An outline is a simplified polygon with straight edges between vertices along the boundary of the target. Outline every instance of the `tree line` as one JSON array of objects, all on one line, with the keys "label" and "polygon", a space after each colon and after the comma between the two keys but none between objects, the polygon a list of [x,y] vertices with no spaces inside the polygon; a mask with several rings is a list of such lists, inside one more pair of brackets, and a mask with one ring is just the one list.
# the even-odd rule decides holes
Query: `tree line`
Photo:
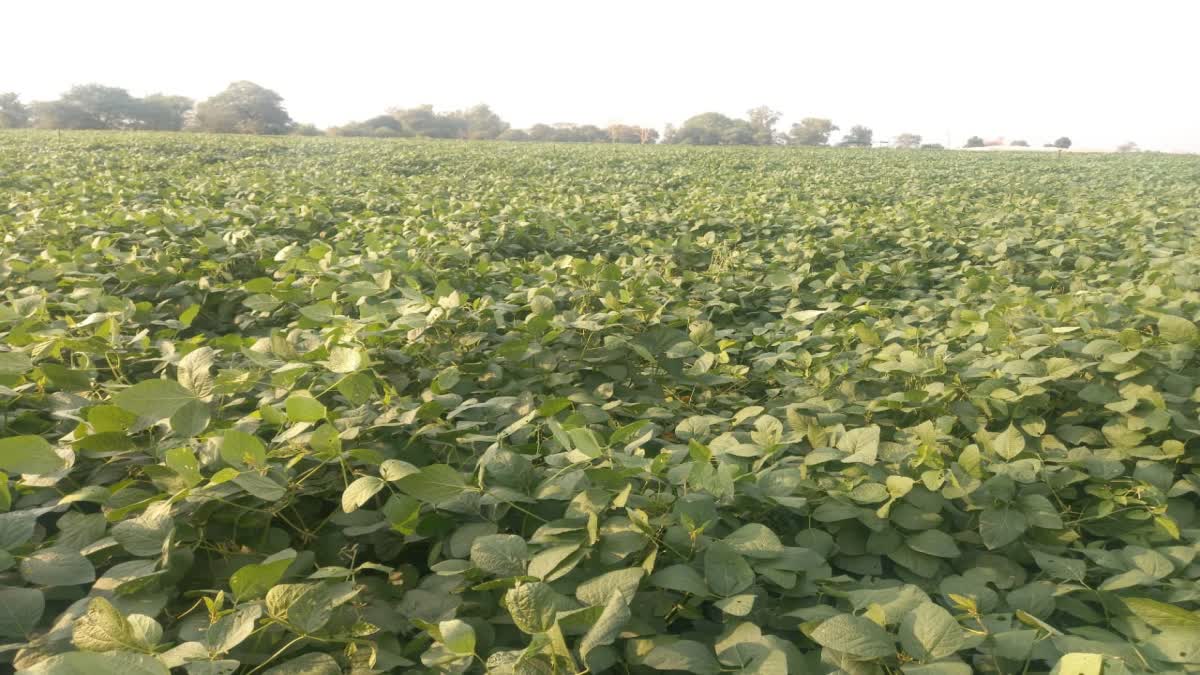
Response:
[{"label": "tree line", "polygon": [[[748,110],[745,118],[735,118],[712,111],[690,117],[677,126],[668,123],[662,136],[656,128],[616,123],[605,128],[589,124],[562,123],[533,125],[527,129],[515,129],[484,103],[464,110],[438,112],[430,105],[391,110],[363,121],[354,121],[322,131],[313,125],[296,123],[287,112],[280,94],[252,82],[238,81],[206,100],[196,102],[188,97],[158,93],[137,99],[125,89],[97,84],[76,85],[54,100],[24,104],[16,93],[0,93],[0,128],[88,129],[168,131],[195,131],[212,133],[329,135],[359,137],[419,137],[452,139],[551,142],[707,145],[765,145],[828,146],[838,127],[829,118],[805,117],[785,132],[776,128],[783,114],[764,105]],[[849,127],[836,144],[841,147],[873,147],[875,134],[869,127],[859,124]],[[901,133],[892,140],[891,147],[941,149],[942,145],[923,143],[920,134]],[[988,144],[979,136],[972,136],[964,147],[982,147]],[[1070,148],[1070,139],[1063,136],[1046,147]],[[1011,146],[1028,145],[1025,141],[1012,141]]]}]

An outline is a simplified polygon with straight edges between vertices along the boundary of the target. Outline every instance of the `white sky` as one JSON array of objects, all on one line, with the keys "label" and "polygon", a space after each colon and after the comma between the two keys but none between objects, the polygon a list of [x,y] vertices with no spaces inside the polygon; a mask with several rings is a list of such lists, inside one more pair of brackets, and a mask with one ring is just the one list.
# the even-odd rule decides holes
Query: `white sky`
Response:
[{"label": "white sky", "polygon": [[628,123],[659,127],[709,109],[738,116],[762,103],[784,112],[781,128],[806,115],[830,117],[844,129],[859,122],[874,128],[877,140],[910,130],[933,142],[962,144],[968,136],[1023,138],[1037,145],[1068,134],[1078,147],[1110,148],[1130,139],[1149,149],[1200,151],[1200,1],[1178,0],[1121,1],[1022,0],[771,2],[690,0],[426,1],[131,1],[5,0],[0,7],[4,35],[0,43],[0,91],[16,90],[25,101],[53,98],[73,84],[95,82],[125,87],[138,96],[159,90],[204,99],[234,80],[249,79],[279,92],[296,121],[328,126],[379,114],[389,107],[431,103],[441,110],[485,102],[519,128],[538,122]]}]

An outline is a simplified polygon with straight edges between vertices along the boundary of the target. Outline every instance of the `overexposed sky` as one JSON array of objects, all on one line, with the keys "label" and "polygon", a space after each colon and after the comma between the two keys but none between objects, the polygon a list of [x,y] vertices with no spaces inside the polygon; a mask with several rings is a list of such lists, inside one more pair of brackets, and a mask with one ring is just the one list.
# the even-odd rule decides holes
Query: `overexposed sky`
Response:
[{"label": "overexposed sky", "polygon": [[874,128],[877,140],[903,132],[921,133],[927,142],[962,144],[968,136],[1023,138],[1037,145],[1068,134],[1078,147],[1109,148],[1131,139],[1147,149],[1200,151],[1200,3],[1193,0],[1041,0],[710,2],[703,0],[412,1],[140,0],[5,0],[0,6],[5,31],[0,43],[0,91],[15,90],[27,101],[53,98],[73,84],[96,82],[128,88],[135,96],[160,91],[205,99],[234,80],[249,79],[279,92],[295,120],[330,126],[379,114],[389,107],[430,103],[447,110],[484,102],[517,127],[539,122],[628,123],[659,127],[709,109],[736,116],[761,103],[783,112],[782,128],[805,116],[831,117],[843,130],[860,123]]}]

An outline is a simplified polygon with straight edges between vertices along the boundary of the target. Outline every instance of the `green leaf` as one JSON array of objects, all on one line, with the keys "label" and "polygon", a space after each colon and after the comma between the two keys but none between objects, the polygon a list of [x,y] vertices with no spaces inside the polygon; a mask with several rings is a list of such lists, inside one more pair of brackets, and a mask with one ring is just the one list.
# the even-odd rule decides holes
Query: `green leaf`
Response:
[{"label": "green leaf", "polygon": [[203,476],[199,469],[199,463],[195,454],[191,449],[184,447],[169,449],[165,454],[165,464],[183,479],[189,487],[193,487],[203,482]]},{"label": "green leaf", "polygon": [[337,661],[328,653],[311,652],[286,661],[263,672],[263,675],[342,675],[342,670]]},{"label": "green leaf", "polygon": [[726,543],[715,540],[706,548],[704,566],[706,585],[716,594],[722,596],[731,596],[739,593],[750,587],[754,581],[755,574],[745,559]]},{"label": "green leaf", "polygon": [[0,471],[16,474],[48,474],[56,472],[64,468],[66,463],[46,440],[39,436],[24,435],[0,439]]},{"label": "green leaf", "polygon": [[306,394],[293,394],[286,399],[285,406],[286,413],[291,420],[297,422],[316,422],[324,419],[327,413],[325,406],[314,398]]},{"label": "green leaf", "polygon": [[783,553],[784,547],[778,536],[769,528],[757,523],[751,523],[741,527],[723,539],[724,543],[741,555],[752,558],[774,558]]},{"label": "green leaf", "polygon": [[980,516],[980,533],[987,549],[995,549],[1000,548],[1017,540],[1027,530],[1027,521],[1025,515],[1015,509],[1003,507],[983,509]]},{"label": "green leaf", "polygon": [[899,635],[901,644],[906,652],[917,659],[924,661],[941,659],[953,654],[963,647],[965,641],[963,629],[947,610],[933,603],[924,603],[905,616],[900,626]]},{"label": "green leaf", "polygon": [[648,580],[650,584],[659,587],[703,597],[708,595],[710,591],[702,575],[692,567],[687,565],[677,564],[655,572]]},{"label": "green leaf", "polygon": [[253,633],[255,623],[262,613],[262,604],[245,605],[219,618],[216,622],[209,626],[204,634],[204,640],[207,647],[211,652],[218,655],[227,653],[244,641]]},{"label": "green leaf", "polygon": [[1088,567],[1084,561],[1055,556],[1034,550],[1031,554],[1038,566],[1053,578],[1070,581],[1084,581]]},{"label": "green leaf", "polygon": [[33,366],[29,355],[23,352],[7,351],[2,351],[0,354],[0,376],[20,376],[32,370]]},{"label": "green leaf", "polygon": [[0,637],[15,638],[26,638],[32,633],[42,616],[45,608],[45,598],[43,592],[36,588],[0,588]]},{"label": "green leaf", "polygon": [[974,672],[970,666],[962,662],[949,661],[929,664],[911,664],[903,666],[901,669],[904,675],[970,675]]},{"label": "green leaf", "polygon": [[1020,454],[1024,449],[1026,445],[1025,437],[1019,428],[1010,423],[1009,427],[1005,430],[994,436],[992,442],[993,449],[1002,457],[1007,460],[1011,460]]},{"label": "green leaf", "polygon": [[659,670],[671,670],[686,671],[695,675],[715,675],[721,671],[720,665],[716,659],[711,648],[699,642],[690,640],[678,640],[656,646],[644,657],[643,662],[645,666]]},{"label": "green leaf", "polygon": [[520,583],[507,591],[504,601],[515,625],[522,631],[528,634],[542,633],[554,625],[557,613],[556,595],[549,585],[540,582]]},{"label": "green leaf", "polygon": [[905,538],[905,544],[914,551],[942,558],[956,558],[960,555],[960,551],[953,537],[939,530],[924,530],[916,534]]},{"label": "green leaf", "polygon": [[335,373],[345,374],[354,373],[363,367],[363,361],[361,353],[356,349],[338,346],[330,350],[329,357],[325,364],[327,369]]},{"label": "green leaf", "polygon": [[239,600],[253,599],[262,596],[281,579],[288,568],[296,557],[296,552],[290,548],[269,557],[261,563],[254,563],[241,567],[230,576],[230,587]]},{"label": "green leaf", "polygon": [[505,534],[479,536],[473,541],[470,551],[470,558],[473,565],[486,573],[499,577],[518,576],[524,574],[528,558],[527,544],[521,536]]},{"label": "green leaf", "polygon": [[621,629],[631,617],[627,598],[620,594],[614,594],[608,598],[601,614],[590,627],[579,643],[580,656],[587,662],[589,654],[597,648],[612,644],[618,636]]},{"label": "green leaf", "polygon": [[112,397],[113,402],[120,407],[141,417],[154,421],[168,418],[185,405],[197,400],[195,394],[178,383],[170,380],[160,379],[144,381],[122,390]]},{"label": "green leaf", "polygon": [[138,640],[130,623],[113,605],[103,598],[95,597],[90,600],[85,614],[74,623],[72,630],[72,643],[83,651],[103,652],[123,650],[128,651],[148,651],[150,646]]},{"label": "green leaf", "polygon": [[70,586],[90,583],[95,580],[95,570],[91,562],[77,551],[51,548],[41,550],[32,554],[21,561],[20,570],[23,577],[31,584],[50,587],[59,586]]},{"label": "green leaf", "polygon": [[460,473],[448,465],[439,464],[422,467],[418,473],[406,476],[395,482],[400,491],[424,502],[435,504],[442,502],[457,496],[470,489]]},{"label": "green leaf", "polygon": [[1195,323],[1185,318],[1171,315],[1163,315],[1158,320],[1158,329],[1161,336],[1170,342],[1179,343],[1191,342],[1200,338],[1200,330]]},{"label": "green leaf", "polygon": [[847,614],[840,614],[823,621],[812,633],[812,639],[824,647],[861,659],[872,659],[888,657],[895,654],[895,639],[876,623],[864,617]]},{"label": "green leaf", "polygon": [[476,636],[474,628],[469,624],[461,620],[456,619],[448,621],[443,621],[438,624],[442,644],[452,653],[462,655],[470,655],[474,653],[476,644]]},{"label": "green leaf", "polygon": [[312,586],[293,601],[286,610],[287,622],[301,634],[311,634],[320,630],[331,620],[334,609],[347,601],[357,593],[353,583],[349,582],[316,584]]},{"label": "green leaf", "polygon": [[579,583],[576,589],[576,597],[582,604],[590,606],[601,606],[606,605],[611,597],[618,595],[625,598],[627,602],[631,602],[645,573],[641,567],[614,570]]},{"label": "green leaf", "polygon": [[170,535],[174,528],[174,522],[170,515],[170,503],[160,502],[149,507],[138,517],[120,522],[112,527],[111,534],[116,541],[131,554],[137,556],[154,556],[161,555],[164,542]]},{"label": "green leaf", "polygon": [[853,429],[843,435],[837,442],[837,449],[843,452],[846,456],[842,457],[841,461],[845,463],[859,463],[873,466],[877,460],[880,441],[880,428],[875,425],[871,426]]},{"label": "green leaf", "polygon": [[1182,629],[1187,629],[1200,631],[1200,613],[1187,610],[1177,606],[1160,602],[1146,598],[1122,598],[1122,602],[1126,605],[1133,614],[1152,626],[1161,630]]},{"label": "green leaf", "polygon": [[160,661],[151,655],[123,652],[99,653],[93,652],[68,652],[49,657],[24,670],[18,671],[22,675],[169,675],[169,669]]},{"label": "green leaf", "polygon": [[225,462],[240,469],[244,469],[248,466],[259,467],[266,465],[267,458],[265,446],[257,437],[234,429],[227,429],[221,436],[219,454]]},{"label": "green leaf", "polygon": [[387,485],[383,479],[371,476],[363,476],[352,482],[342,494],[341,503],[342,510],[346,513],[353,512],[362,506]]},{"label": "green leaf", "polygon": [[1094,653],[1077,653],[1064,654],[1055,665],[1050,675],[1101,675],[1104,661],[1103,655]]},{"label": "green leaf", "polygon": [[[231,480],[237,485],[248,493],[265,502],[271,503],[282,499],[286,493],[286,489],[278,483],[267,477],[251,472],[247,472],[232,476]],[[217,475],[213,475],[213,481],[216,482]]]}]

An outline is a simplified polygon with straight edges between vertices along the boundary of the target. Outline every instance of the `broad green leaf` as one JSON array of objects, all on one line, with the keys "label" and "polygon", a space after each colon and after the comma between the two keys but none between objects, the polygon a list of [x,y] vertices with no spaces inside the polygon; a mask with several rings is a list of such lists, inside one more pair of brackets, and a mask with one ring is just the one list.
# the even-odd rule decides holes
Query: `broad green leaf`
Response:
[{"label": "broad green leaf", "polygon": [[479,536],[472,544],[470,551],[470,558],[473,565],[483,571],[494,576],[503,577],[516,576],[524,574],[528,558],[527,544],[524,539],[516,535],[502,534]]},{"label": "broad green leaf", "polygon": [[704,597],[710,593],[704,577],[692,567],[687,565],[677,564],[665,568],[654,573],[648,580],[650,584],[659,587]]},{"label": "broad green leaf", "polygon": [[233,429],[228,429],[222,434],[220,444],[220,457],[227,463],[242,470],[248,466],[260,467],[266,464],[266,450],[264,444],[255,436]]},{"label": "broad green leaf", "polygon": [[438,626],[441,637],[441,641],[450,652],[462,655],[474,654],[476,643],[476,636],[473,626],[461,620],[453,620],[440,622]]},{"label": "broad green leaf", "polygon": [[64,468],[66,464],[47,441],[39,436],[24,435],[0,439],[0,470],[14,474],[48,474],[56,472]]},{"label": "broad green leaf", "polygon": [[773,558],[783,553],[783,545],[779,538],[769,527],[756,523],[751,523],[741,527],[723,539],[724,543],[741,555],[752,558]]},{"label": "broad green leaf", "polygon": [[263,672],[263,675],[341,675],[343,671],[334,657],[326,653],[310,652],[284,662]]},{"label": "broad green leaf", "polygon": [[618,636],[621,629],[631,617],[627,598],[620,594],[613,594],[607,600],[603,611],[579,642],[580,655],[587,663],[589,654],[598,647],[612,644]]},{"label": "broad green leaf", "polygon": [[255,623],[262,613],[262,606],[258,604],[249,604],[241,607],[221,617],[204,632],[204,641],[210,651],[218,655],[227,653],[249,638],[254,630]]},{"label": "broad green leaf", "polygon": [[720,665],[715,658],[711,647],[696,641],[688,640],[678,640],[656,646],[643,658],[643,665],[659,670],[686,671],[695,675],[715,675],[721,671]]},{"label": "broad green leaf", "polygon": [[1161,630],[1182,629],[1187,629],[1200,631],[1200,612],[1191,611],[1174,605],[1160,602],[1146,598],[1123,598],[1122,602],[1128,607],[1133,614],[1147,623]]},{"label": "broad green leaf", "polygon": [[289,418],[293,421],[300,422],[318,422],[326,417],[326,409],[324,405],[310,395],[297,393],[288,397],[285,402],[285,409]]},{"label": "broad green leaf", "polygon": [[58,654],[38,662],[33,666],[17,672],[21,675],[169,675],[169,670],[161,661],[150,655],[125,652],[102,653],[78,651]]},{"label": "broad green leaf", "polygon": [[921,553],[943,558],[955,558],[960,555],[960,551],[953,537],[939,530],[925,530],[905,538],[904,543],[910,548]]},{"label": "broad green leaf", "polygon": [[915,610],[905,616],[900,626],[899,635],[901,645],[908,654],[922,661],[937,660],[951,655],[960,650],[966,641],[963,629],[947,610],[933,603],[924,603]]},{"label": "broad green leaf", "polygon": [[995,435],[992,440],[992,445],[997,454],[1006,459],[1010,460],[1016,457],[1024,450],[1026,443],[1023,433],[1015,425],[1010,423],[1007,429]]},{"label": "broad green leaf", "polygon": [[862,659],[874,659],[895,655],[895,639],[876,623],[867,618],[848,614],[840,614],[823,621],[812,633],[813,640],[824,647]]},{"label": "broad green leaf", "polygon": [[845,463],[858,463],[868,465],[874,465],[877,460],[880,441],[880,428],[874,424],[870,426],[853,429],[844,434],[837,444],[837,449],[843,452],[845,456],[840,459]]},{"label": "broad green leaf", "polygon": [[395,482],[399,490],[415,498],[427,503],[436,504],[457,496],[470,489],[463,477],[458,471],[447,465],[432,465],[420,468],[419,473],[408,475]]},{"label": "broad green leaf", "polygon": [[1185,318],[1171,315],[1163,315],[1158,320],[1158,327],[1160,335],[1165,339],[1171,342],[1180,343],[1192,342],[1200,338],[1200,328],[1192,321]]},{"label": "broad green leaf", "polygon": [[726,543],[714,540],[706,549],[704,559],[704,578],[709,589],[716,594],[722,596],[729,596],[737,594],[750,587],[754,581],[755,574],[745,559]]},{"label": "broad green leaf", "polygon": [[290,548],[269,557],[261,563],[253,563],[240,568],[231,575],[229,583],[236,597],[240,600],[256,598],[263,595],[282,578],[284,574],[296,557],[296,552]]},{"label": "broad green leaf", "polygon": [[1027,523],[1025,515],[1016,509],[1000,507],[1002,508],[985,508],[980,515],[980,532],[985,546],[989,549],[995,549],[1000,548],[1017,540],[1027,530]]},{"label": "broad green leaf", "polygon": [[351,513],[365,504],[387,484],[383,479],[371,476],[363,476],[355,480],[344,490],[341,500],[342,510],[346,513]]},{"label": "broad green leaf", "polygon": [[32,370],[33,366],[29,355],[23,352],[7,351],[0,351],[0,376],[17,376],[22,375]]},{"label": "broad green leaf", "polygon": [[1076,653],[1064,654],[1057,662],[1052,670],[1050,675],[1102,675],[1104,660],[1102,654],[1092,653]]},{"label": "broad green leaf", "polygon": [[28,588],[0,588],[0,637],[24,639],[31,634],[41,618],[45,608],[45,597],[41,590]]},{"label": "broad green leaf", "polygon": [[121,408],[153,421],[169,418],[185,405],[197,400],[195,394],[180,384],[170,380],[161,379],[144,381],[122,390],[112,397],[113,402]]},{"label": "broad green leaf", "polygon": [[613,595],[619,595],[625,598],[627,602],[631,602],[645,573],[641,567],[614,570],[579,583],[576,587],[575,597],[584,605],[595,606],[605,606]]},{"label": "broad green leaf", "polygon": [[554,592],[549,585],[540,582],[518,583],[505,594],[504,601],[514,623],[519,629],[528,634],[542,633],[554,625],[557,612],[557,603]]},{"label": "broad green leaf", "polygon": [[21,575],[31,584],[49,587],[88,584],[95,580],[95,569],[89,559],[74,550],[48,548],[34,553],[22,560],[20,566]]},{"label": "broad green leaf", "polygon": [[131,624],[113,605],[103,598],[95,597],[89,601],[86,613],[73,624],[72,631],[72,643],[78,648],[85,651],[104,652],[125,650],[136,652],[148,650],[150,646],[138,640]]}]

